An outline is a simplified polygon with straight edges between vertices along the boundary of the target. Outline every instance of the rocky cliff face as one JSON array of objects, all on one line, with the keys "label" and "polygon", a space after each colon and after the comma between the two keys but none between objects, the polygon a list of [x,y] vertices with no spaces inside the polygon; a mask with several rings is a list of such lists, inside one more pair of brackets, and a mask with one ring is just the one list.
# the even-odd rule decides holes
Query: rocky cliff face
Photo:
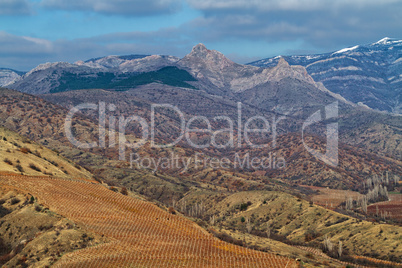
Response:
[{"label": "rocky cliff face", "polygon": [[214,50],[208,50],[203,44],[199,44],[193,48],[191,52],[178,62],[178,66],[187,70],[198,80],[211,83],[214,86],[218,88],[231,89],[231,82],[232,80],[246,76],[251,76],[253,73],[261,71],[257,67],[242,65],[235,63],[227,58],[221,53]]},{"label": "rocky cliff face", "polygon": [[313,55],[295,56],[285,56],[266,59],[250,63],[250,65],[255,66],[269,68],[277,65],[278,61],[283,58],[292,65],[300,65],[305,67],[307,71],[315,81],[321,82],[331,91],[339,94],[348,100],[361,105],[366,105],[374,109],[402,114],[402,40],[395,40],[388,38],[384,38],[377,42],[367,45],[355,46],[347,48],[331,53]]},{"label": "rocky cliff face", "polygon": [[263,69],[235,63],[227,58],[220,52],[213,50],[209,50],[202,44],[198,44],[191,52],[178,62],[178,66],[187,69],[197,79],[203,81],[208,81],[218,88],[222,88],[237,93],[246,91],[269,82],[277,82],[285,78],[291,78],[315,85],[315,82],[303,66],[291,66],[282,58],[274,68]]},{"label": "rocky cliff face", "polygon": [[280,59],[275,67],[256,72],[252,76],[244,77],[232,80],[231,84],[234,91],[237,92],[242,92],[259,85],[264,84],[270,82],[278,82],[283,79],[291,77],[291,78],[305,82],[310,84],[315,85],[315,83],[311,76],[309,75],[304,67],[300,66],[291,66],[282,58]]}]

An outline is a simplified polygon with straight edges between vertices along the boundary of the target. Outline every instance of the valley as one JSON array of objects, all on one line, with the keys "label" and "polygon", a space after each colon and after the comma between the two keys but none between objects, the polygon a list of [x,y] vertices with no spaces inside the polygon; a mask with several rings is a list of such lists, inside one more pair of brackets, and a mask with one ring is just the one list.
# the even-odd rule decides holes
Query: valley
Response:
[{"label": "valley", "polygon": [[[302,267],[396,267],[402,264],[401,226],[402,122],[396,107],[387,99],[364,99],[348,95],[350,84],[337,91],[314,68],[321,64],[294,57],[285,57],[244,65],[233,62],[219,52],[198,43],[185,57],[152,55],[110,56],[72,63],[45,63],[26,73],[13,74],[8,68],[0,91],[0,218],[1,242],[0,263],[6,267]],[[329,61],[335,55],[326,55],[319,59]],[[336,138],[336,152],[330,145]],[[357,52],[350,50],[336,54]]]}]

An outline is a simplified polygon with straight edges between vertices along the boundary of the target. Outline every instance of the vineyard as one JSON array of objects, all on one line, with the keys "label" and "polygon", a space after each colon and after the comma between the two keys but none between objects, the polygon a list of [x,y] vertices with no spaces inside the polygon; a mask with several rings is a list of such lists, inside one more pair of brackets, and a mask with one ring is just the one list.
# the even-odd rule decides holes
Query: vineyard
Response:
[{"label": "vineyard", "polygon": [[0,174],[0,186],[25,191],[34,196],[43,205],[75,222],[83,224],[88,230],[106,237],[111,242],[75,251],[64,255],[55,263],[55,267],[176,267],[181,266],[190,267],[298,267],[295,260],[275,255],[252,250],[226,243],[216,238],[194,223],[179,215],[171,214],[151,203],[113,192],[103,185],[86,180],[61,179],[46,177],[33,177],[8,174]]},{"label": "vineyard", "polygon": [[351,197],[353,200],[357,200],[363,196],[360,193],[352,191],[344,190],[331,189],[322,187],[310,186],[304,186],[316,191],[320,192],[319,193],[318,195],[314,195],[311,199],[315,204],[325,207],[329,209],[334,209],[347,199],[347,197]]},{"label": "vineyard", "polygon": [[390,196],[389,194],[390,200],[391,201],[386,201],[373,204],[367,207],[368,213],[372,214],[373,215],[381,216],[383,218],[391,218],[395,219],[399,221],[402,221],[402,195],[400,194],[391,194]]}]

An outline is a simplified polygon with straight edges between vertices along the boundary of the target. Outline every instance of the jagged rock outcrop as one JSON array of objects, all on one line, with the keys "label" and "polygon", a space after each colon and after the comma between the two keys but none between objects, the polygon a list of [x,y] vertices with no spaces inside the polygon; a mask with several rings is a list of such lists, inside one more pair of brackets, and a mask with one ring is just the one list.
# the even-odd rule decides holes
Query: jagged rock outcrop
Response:
[{"label": "jagged rock outcrop", "polygon": [[227,58],[221,53],[215,50],[209,50],[202,44],[198,44],[193,48],[191,52],[178,62],[178,66],[187,70],[197,79],[201,81],[208,82],[218,88],[222,88],[231,89],[231,81],[235,79],[253,75],[253,73],[258,72],[260,68],[258,68],[251,66],[242,65],[235,63]]}]

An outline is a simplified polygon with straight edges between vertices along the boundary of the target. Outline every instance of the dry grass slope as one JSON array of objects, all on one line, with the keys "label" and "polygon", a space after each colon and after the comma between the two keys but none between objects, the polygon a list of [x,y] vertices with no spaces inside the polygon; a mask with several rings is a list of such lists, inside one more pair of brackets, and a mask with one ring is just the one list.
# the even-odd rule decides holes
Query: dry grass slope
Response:
[{"label": "dry grass slope", "polygon": [[24,137],[14,132],[0,126],[0,170],[6,172],[19,173],[27,175],[43,176],[44,175],[61,177],[66,178],[80,177],[81,178],[91,178],[92,176],[88,171],[63,157],[57,153]]}]

